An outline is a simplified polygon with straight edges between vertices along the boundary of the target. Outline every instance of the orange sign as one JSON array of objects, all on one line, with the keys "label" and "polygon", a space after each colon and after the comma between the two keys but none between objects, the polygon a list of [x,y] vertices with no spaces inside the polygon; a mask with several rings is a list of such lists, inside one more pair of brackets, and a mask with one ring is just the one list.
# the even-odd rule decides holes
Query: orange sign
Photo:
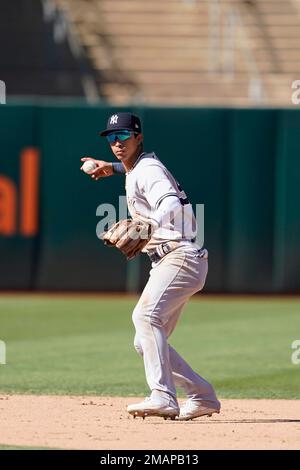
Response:
[{"label": "orange sign", "polygon": [[35,236],[38,232],[39,185],[39,166],[40,154],[37,148],[27,148],[22,151],[20,158],[20,179],[19,202],[19,213],[17,205],[18,193],[17,185],[8,177],[0,175],[0,236],[13,236],[19,234],[28,237]]}]

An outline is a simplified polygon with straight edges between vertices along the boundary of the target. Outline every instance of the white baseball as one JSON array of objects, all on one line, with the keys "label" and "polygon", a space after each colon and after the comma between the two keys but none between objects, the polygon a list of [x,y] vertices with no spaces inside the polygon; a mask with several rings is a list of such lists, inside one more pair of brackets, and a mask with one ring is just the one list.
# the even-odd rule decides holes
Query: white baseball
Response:
[{"label": "white baseball", "polygon": [[89,160],[85,161],[82,167],[82,170],[86,173],[88,174],[92,172],[97,167],[96,163],[92,160]]}]

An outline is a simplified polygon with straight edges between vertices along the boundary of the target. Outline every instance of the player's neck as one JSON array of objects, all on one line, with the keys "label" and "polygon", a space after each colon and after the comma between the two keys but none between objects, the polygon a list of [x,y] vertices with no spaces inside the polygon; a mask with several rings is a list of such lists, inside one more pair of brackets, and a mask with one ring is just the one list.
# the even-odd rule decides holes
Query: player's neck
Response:
[{"label": "player's neck", "polygon": [[138,148],[134,155],[130,157],[125,161],[122,161],[124,167],[126,171],[127,172],[131,171],[135,164],[142,152],[143,151],[139,148]]}]

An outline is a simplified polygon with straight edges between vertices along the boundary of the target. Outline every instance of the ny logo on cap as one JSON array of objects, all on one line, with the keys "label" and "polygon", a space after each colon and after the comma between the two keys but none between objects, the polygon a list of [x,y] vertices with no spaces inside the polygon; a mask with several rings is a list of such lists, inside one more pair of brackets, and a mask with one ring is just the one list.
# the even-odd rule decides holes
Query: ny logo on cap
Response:
[{"label": "ny logo on cap", "polygon": [[113,115],[112,117],[111,115],[110,124],[117,124],[118,119],[118,115]]}]

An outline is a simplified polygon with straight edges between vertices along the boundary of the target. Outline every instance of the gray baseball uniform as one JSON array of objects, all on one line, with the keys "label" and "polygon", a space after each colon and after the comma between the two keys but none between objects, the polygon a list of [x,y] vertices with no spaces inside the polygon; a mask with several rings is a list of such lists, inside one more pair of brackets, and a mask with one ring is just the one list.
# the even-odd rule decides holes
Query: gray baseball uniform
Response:
[{"label": "gray baseball uniform", "polygon": [[[126,191],[129,211],[132,218],[140,217],[157,221],[157,228],[144,250],[153,262],[149,279],[133,312],[133,321],[136,331],[134,342],[135,349],[143,357],[147,382],[154,398],[171,396],[176,404],[176,386],[182,387],[188,397],[197,399],[205,406],[215,406],[218,402],[212,385],[195,372],[174,349],[168,344],[168,340],[176,325],[185,304],[193,294],[202,289],[205,283],[208,268],[207,251],[202,249],[195,243],[196,225],[192,207],[181,188],[171,174],[154,154],[145,152],[140,155],[131,171],[126,174]],[[119,166],[118,174],[122,164],[114,164]]]}]

